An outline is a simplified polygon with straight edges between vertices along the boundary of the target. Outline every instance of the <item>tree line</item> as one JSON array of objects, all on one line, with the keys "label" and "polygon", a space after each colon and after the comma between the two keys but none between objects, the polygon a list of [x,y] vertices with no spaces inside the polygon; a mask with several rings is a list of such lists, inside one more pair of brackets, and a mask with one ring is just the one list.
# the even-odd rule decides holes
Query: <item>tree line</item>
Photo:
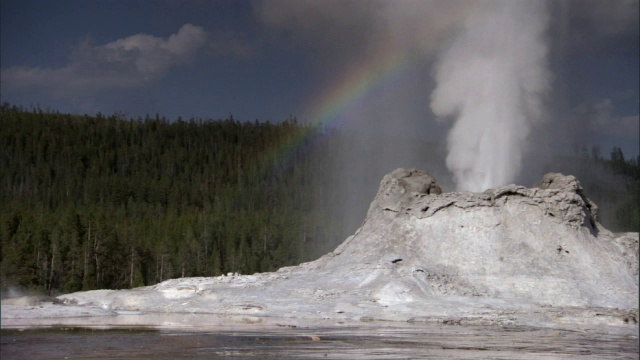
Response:
[{"label": "tree line", "polygon": [[[197,119],[170,121],[158,115],[132,119],[119,115],[75,115],[24,108],[3,104],[0,110],[0,280],[3,293],[12,286],[37,290],[53,294],[104,288],[119,289],[153,284],[170,278],[190,276],[216,276],[232,272],[247,274],[268,271],[314,259],[332,250],[355,230],[344,226],[341,220],[348,216],[339,192],[330,170],[333,159],[349,149],[349,134],[298,122],[294,117],[281,122],[242,122],[232,117],[216,120]],[[614,148],[608,160],[595,148],[573,157],[558,157],[549,166],[550,170],[576,174],[591,198],[603,209],[601,222],[614,231],[639,231],[640,180],[637,159],[625,159],[620,148]],[[358,177],[364,186],[376,188],[380,177]]]},{"label": "tree line", "polygon": [[234,119],[176,121],[172,122],[158,116],[127,120],[117,115],[82,116],[25,109],[3,104],[0,122],[1,207],[0,250],[3,290],[15,285],[54,293],[103,288],[125,288],[151,284],[170,278],[189,276],[216,276],[230,272],[249,273],[268,271],[309,260],[331,250],[345,238],[344,230],[332,225],[339,214],[314,206],[319,198],[330,196],[323,186],[328,175],[318,170],[326,160],[328,144],[318,143],[324,130],[314,126],[301,124],[294,118],[276,124],[267,122],[240,122]]},{"label": "tree line", "polygon": [[618,232],[631,231],[636,232],[640,231],[640,155],[626,158],[621,148],[617,146],[612,147],[607,158],[599,146],[594,145],[589,148],[585,145],[575,145],[572,156],[556,156],[547,167],[546,171],[558,171],[576,176],[585,190],[585,194],[599,206],[599,222],[609,229]]}]

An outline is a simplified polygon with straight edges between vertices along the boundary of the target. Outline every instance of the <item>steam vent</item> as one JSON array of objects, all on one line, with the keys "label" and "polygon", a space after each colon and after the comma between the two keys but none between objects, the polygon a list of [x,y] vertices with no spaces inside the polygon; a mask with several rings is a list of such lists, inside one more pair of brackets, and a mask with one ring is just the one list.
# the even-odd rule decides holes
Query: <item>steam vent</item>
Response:
[{"label": "steam vent", "polygon": [[153,321],[150,315],[171,313],[212,314],[266,321],[271,318],[312,321],[373,321],[377,320],[466,324],[495,324],[560,325],[564,324],[636,326],[638,317],[638,233],[613,234],[598,223],[597,206],[587,198],[575,177],[548,173],[534,188],[512,185],[491,189],[481,193],[443,193],[433,177],[417,169],[398,169],[384,177],[361,228],[334,251],[315,261],[269,273],[169,280],[156,285],[130,290],[101,290],[68,294],[49,302],[44,301],[39,312],[30,312],[16,299],[3,301],[2,324],[25,323],[48,317],[54,322],[83,313],[117,323],[124,313],[138,312],[150,316],[137,319],[138,324]]}]

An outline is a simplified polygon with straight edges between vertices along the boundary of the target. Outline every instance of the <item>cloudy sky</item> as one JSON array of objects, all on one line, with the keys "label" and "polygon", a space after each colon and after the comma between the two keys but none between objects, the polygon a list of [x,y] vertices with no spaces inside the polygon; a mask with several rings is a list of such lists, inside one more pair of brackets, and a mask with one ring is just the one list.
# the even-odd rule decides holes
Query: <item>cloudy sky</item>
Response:
[{"label": "cloudy sky", "polygon": [[[408,134],[434,139],[445,136],[451,124],[437,119],[432,103],[442,72],[442,63],[451,57],[452,45],[490,1],[454,0],[450,1],[406,0],[393,1],[341,0],[308,1],[304,0],[229,1],[221,0],[138,0],[118,1],[94,0],[1,0],[1,101],[28,107],[36,106],[74,113],[120,113],[134,117],[158,113],[169,118],[223,118],[231,114],[238,119],[279,121],[290,117],[338,126],[375,127],[379,134]],[[639,69],[638,0],[549,1],[540,18],[541,42],[536,53],[547,80],[540,85],[543,120],[530,130],[532,142],[600,144],[607,155],[613,145],[622,145],[626,155],[638,155]],[[530,22],[526,14],[511,25],[513,34]]]}]

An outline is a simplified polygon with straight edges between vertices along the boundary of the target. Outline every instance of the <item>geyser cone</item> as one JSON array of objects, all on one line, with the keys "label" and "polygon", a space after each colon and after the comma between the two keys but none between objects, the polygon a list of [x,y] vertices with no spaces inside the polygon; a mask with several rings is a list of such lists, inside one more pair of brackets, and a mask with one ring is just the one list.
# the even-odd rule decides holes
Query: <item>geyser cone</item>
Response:
[{"label": "geyser cone", "polygon": [[[385,176],[361,228],[334,251],[315,261],[269,273],[249,275],[174,279],[152,286],[130,290],[103,290],[75,293],[57,297],[66,304],[44,303],[37,309],[3,301],[2,326],[32,324],[36,317],[40,324],[61,322],[60,317],[69,317],[68,324],[88,323],[87,319],[76,318],[81,314],[102,315],[112,324],[129,321],[120,314],[141,313],[135,320],[137,325],[163,321],[167,313],[216,314],[228,320],[230,315],[238,315],[242,321],[260,321],[265,317],[304,320],[350,320],[427,321],[474,324],[592,324],[629,325],[638,318],[638,233],[615,235],[598,225],[595,205],[585,197],[577,180],[571,176],[548,174],[538,186],[533,188],[511,185],[488,190],[482,193],[443,193],[432,177],[416,169],[398,169]],[[143,314],[164,313],[160,318]]]},{"label": "geyser cone", "polygon": [[392,265],[405,274],[391,280],[417,284],[427,297],[436,294],[493,297],[504,299],[523,300],[555,306],[594,306],[634,308],[638,303],[637,241],[630,240],[631,236],[615,237],[597,222],[595,205],[585,197],[578,181],[572,176],[549,173],[535,189],[512,185],[487,190],[482,193],[440,193],[438,186],[428,174],[417,170],[398,169],[385,177],[361,229],[335,252],[340,253],[334,260],[335,264],[351,263]]}]

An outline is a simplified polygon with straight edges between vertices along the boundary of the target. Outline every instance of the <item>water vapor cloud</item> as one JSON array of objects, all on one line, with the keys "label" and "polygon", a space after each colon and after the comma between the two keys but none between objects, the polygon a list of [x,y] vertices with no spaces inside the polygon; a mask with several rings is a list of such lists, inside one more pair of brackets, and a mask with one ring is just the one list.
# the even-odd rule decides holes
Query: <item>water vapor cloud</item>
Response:
[{"label": "water vapor cloud", "polygon": [[482,191],[493,186],[506,184],[515,180],[521,169],[523,156],[531,128],[544,119],[543,98],[550,87],[550,74],[547,67],[548,48],[545,39],[548,20],[545,3],[541,1],[475,1],[476,8],[470,12],[454,42],[441,56],[435,72],[437,86],[431,96],[431,108],[436,115],[452,119],[454,123],[448,136],[448,150],[447,165],[454,175],[454,179],[459,190]]}]

